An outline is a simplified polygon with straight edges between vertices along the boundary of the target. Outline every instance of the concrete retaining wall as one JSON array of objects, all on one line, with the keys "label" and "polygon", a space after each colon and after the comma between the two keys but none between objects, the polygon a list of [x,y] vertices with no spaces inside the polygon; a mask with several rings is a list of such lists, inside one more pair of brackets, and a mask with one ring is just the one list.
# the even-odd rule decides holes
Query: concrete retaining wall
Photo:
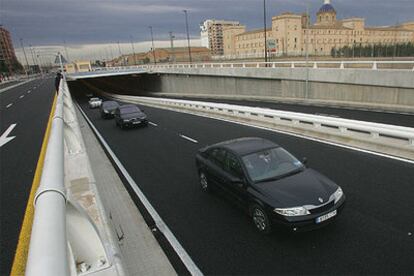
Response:
[{"label": "concrete retaining wall", "polygon": [[[304,104],[374,110],[391,112],[414,113],[414,71],[404,70],[339,69],[274,68],[176,68],[172,69],[164,68],[147,74],[85,80],[94,86],[111,93],[144,96],[156,95],[160,96],[214,98],[286,102]],[[308,91],[306,91],[306,75],[309,75]]]}]

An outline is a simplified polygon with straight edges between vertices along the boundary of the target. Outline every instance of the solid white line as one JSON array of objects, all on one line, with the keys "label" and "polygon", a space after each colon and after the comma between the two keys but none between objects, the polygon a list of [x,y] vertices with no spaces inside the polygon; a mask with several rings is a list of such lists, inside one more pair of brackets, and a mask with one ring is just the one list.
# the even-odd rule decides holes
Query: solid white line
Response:
[{"label": "solid white line", "polygon": [[76,105],[86,120],[113,160],[127,181],[149,213],[154,221],[158,229],[162,232],[169,242],[188,270],[192,275],[203,275],[203,274],[182,246],[168,227],[151,204],[122,164],[101,135],[78,104]]},{"label": "solid white line", "polygon": [[22,95],[19,97],[20,99],[24,97],[24,95]]},{"label": "solid white line", "polygon": [[14,104],[12,103],[9,104],[5,107],[8,108],[12,106]]},{"label": "solid white line", "polygon": [[156,127],[157,126],[159,126],[157,124],[152,122],[148,122],[149,124]]},{"label": "solid white line", "polygon": [[7,129],[0,137],[0,147],[1,147],[15,138],[16,136],[7,137],[12,130],[14,129],[17,124],[11,124]]},{"label": "solid white line", "polygon": [[[187,111],[180,111],[169,109],[168,110],[181,113],[185,113],[193,115],[198,116],[209,118],[228,122],[247,126],[265,130],[297,137],[326,144],[361,152],[370,154],[391,159],[412,164],[414,164],[414,160],[412,160],[395,156],[385,154],[368,150],[363,149],[337,143],[319,139],[285,131],[273,129],[269,128],[246,123],[215,117],[202,114],[199,114]],[[160,109],[166,109],[166,108],[153,107]]]},{"label": "solid white line", "polygon": [[198,143],[198,141],[190,137],[186,136],[182,134],[179,134],[179,136],[183,138],[184,139],[185,139],[194,143]]}]

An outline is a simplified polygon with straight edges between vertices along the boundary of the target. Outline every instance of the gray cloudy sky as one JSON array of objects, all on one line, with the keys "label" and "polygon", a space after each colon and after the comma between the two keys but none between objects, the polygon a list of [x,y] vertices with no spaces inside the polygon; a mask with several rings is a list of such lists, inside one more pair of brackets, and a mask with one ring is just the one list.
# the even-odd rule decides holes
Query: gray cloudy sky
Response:
[{"label": "gray cloudy sky", "polygon": [[[248,29],[258,28],[262,26],[262,0],[0,0],[0,24],[4,25],[12,34],[15,48],[19,48],[19,38],[23,38],[26,44],[30,44],[38,46],[53,45],[62,45],[64,40],[71,47],[88,44],[104,44],[118,41],[129,43],[131,35],[135,41],[146,41],[150,39],[148,26],[153,25],[155,40],[168,40],[168,32],[173,31],[178,39],[185,38],[185,25],[183,9],[189,10],[190,33],[193,38],[199,38],[199,23],[208,18],[235,20],[247,25]],[[337,11],[339,18],[355,16],[366,18],[367,25],[390,25],[400,22],[414,20],[414,0],[331,0]],[[269,24],[271,16],[287,11],[298,12],[304,12],[308,2],[313,16],[324,0],[267,0]]]}]

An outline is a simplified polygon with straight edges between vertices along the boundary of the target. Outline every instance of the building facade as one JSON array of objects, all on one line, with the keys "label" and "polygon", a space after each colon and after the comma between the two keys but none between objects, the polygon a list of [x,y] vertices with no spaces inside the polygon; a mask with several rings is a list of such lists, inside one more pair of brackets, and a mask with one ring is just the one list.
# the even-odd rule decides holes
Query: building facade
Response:
[{"label": "building facade", "polygon": [[[311,24],[309,16],[305,14],[284,13],[280,15],[272,17],[272,28],[267,31],[268,44],[269,54],[277,56],[304,56],[306,52],[310,55],[321,56],[330,55],[333,50],[345,47],[368,46],[380,44],[385,45],[414,42],[414,22],[408,22],[394,26],[376,27],[365,26],[365,18],[349,18],[338,20],[336,11],[329,0],[325,0],[323,4],[316,14],[316,22]],[[224,56],[230,58],[259,57],[263,57],[265,49],[264,44],[264,29],[245,32],[236,32],[230,28],[225,28],[223,32],[225,39]]]},{"label": "building facade", "polygon": [[13,70],[14,65],[17,63],[17,59],[15,53],[11,38],[9,31],[4,28],[0,24],[0,62],[4,64],[10,74]]},{"label": "building facade", "polygon": [[201,46],[210,49],[212,55],[224,55],[223,34],[223,29],[230,27],[237,27],[241,24],[237,21],[213,20],[207,20],[200,26],[201,30]]}]

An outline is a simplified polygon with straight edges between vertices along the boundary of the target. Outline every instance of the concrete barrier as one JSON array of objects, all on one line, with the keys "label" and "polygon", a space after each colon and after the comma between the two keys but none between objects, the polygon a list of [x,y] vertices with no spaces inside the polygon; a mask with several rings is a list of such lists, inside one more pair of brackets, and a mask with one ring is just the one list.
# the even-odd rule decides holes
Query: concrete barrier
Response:
[{"label": "concrete barrier", "polygon": [[338,118],[329,117],[291,112],[273,110],[269,109],[217,103],[146,97],[139,97],[119,95],[104,93],[105,96],[121,101],[125,101],[143,105],[206,116],[230,120],[243,123],[247,123],[259,126],[292,133],[304,136],[355,147],[371,151],[394,156],[406,159],[414,160],[414,128],[396,126]]}]

